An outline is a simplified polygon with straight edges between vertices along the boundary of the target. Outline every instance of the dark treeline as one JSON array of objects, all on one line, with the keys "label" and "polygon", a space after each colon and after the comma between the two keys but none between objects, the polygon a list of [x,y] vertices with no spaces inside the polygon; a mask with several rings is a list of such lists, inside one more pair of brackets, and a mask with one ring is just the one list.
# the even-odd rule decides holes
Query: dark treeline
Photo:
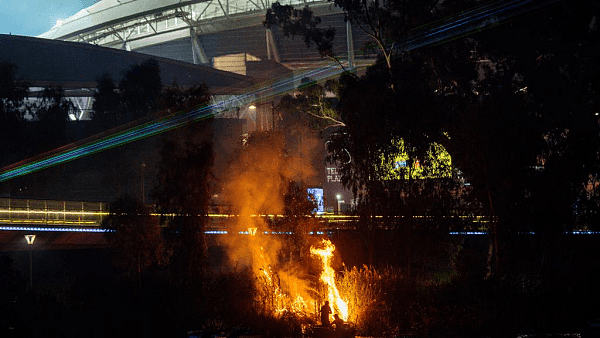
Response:
[{"label": "dark treeline", "polygon": [[[395,305],[395,324],[405,332],[446,335],[510,335],[520,331],[534,333],[579,330],[585,321],[598,316],[597,290],[588,283],[598,278],[596,261],[589,256],[592,245],[579,246],[564,232],[578,229],[597,231],[600,131],[598,87],[600,83],[597,42],[599,5],[594,1],[559,2],[536,10],[506,21],[493,15],[486,29],[409,51],[402,49],[402,42],[448,20],[468,17],[490,1],[384,1],[336,0],[331,2],[344,10],[346,19],[371,38],[362,48],[366,55],[377,55],[377,63],[358,74],[349,69],[336,84],[313,84],[282,100],[283,108],[312,116],[328,138],[329,162],[338,166],[343,184],[354,192],[358,202],[354,212],[361,217],[357,263],[379,264],[390,261],[401,270],[398,283],[386,287],[402,289],[401,302],[386,301]],[[345,65],[332,50],[332,29],[321,27],[308,6],[301,11],[276,3],[267,11],[265,26],[289,36],[301,36],[308,46]],[[459,230],[471,223],[465,230],[488,230],[484,246],[446,235],[450,229]],[[445,170],[430,157],[432,145],[439,144],[451,155],[452,177],[437,175]],[[392,240],[382,243],[380,225],[395,229],[389,236]],[[337,95],[335,106],[324,102],[324,89]],[[577,315],[566,315],[563,309],[577,307]],[[448,278],[432,278],[441,271],[449,272]],[[484,215],[484,224],[471,222]]]},{"label": "dark treeline", "polygon": [[18,77],[18,71],[14,65],[6,62],[0,62],[0,114],[2,121],[0,125],[2,135],[0,139],[1,145],[0,166],[8,165],[27,157],[47,151],[70,141],[66,130],[70,114],[75,114],[75,108],[73,104],[64,98],[64,93],[60,87],[50,87],[43,90],[39,99],[34,101],[29,100],[29,85],[25,79]]}]

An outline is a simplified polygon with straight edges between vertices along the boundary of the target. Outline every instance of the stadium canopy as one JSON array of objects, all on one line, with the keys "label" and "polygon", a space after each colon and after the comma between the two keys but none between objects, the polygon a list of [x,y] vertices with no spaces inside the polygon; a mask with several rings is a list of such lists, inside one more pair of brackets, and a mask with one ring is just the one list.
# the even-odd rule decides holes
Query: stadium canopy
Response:
[{"label": "stadium canopy", "polygon": [[[245,53],[262,61],[272,60],[282,64],[289,69],[312,69],[328,65],[332,61],[323,58],[315,49],[308,50],[302,39],[288,39],[277,29],[266,29],[263,25],[266,11],[277,0],[102,0],[68,18],[59,20],[50,30],[38,36],[42,38],[85,43],[125,50],[134,50],[142,53],[170,58],[195,64],[213,65],[214,59]],[[323,27],[333,27],[337,33],[333,43],[334,54],[340,59],[348,58],[350,67],[354,62],[354,40],[359,49],[369,38],[357,27],[353,27],[345,20],[343,11],[326,0],[280,0],[281,4],[300,8],[306,6],[323,19]],[[370,57],[365,61],[368,65],[373,62]]]},{"label": "stadium canopy", "polygon": [[[17,73],[30,83],[32,87],[44,87],[52,85],[60,86],[66,90],[92,89],[96,87],[96,79],[106,72],[117,82],[125,71],[133,65],[138,64],[151,58],[155,59],[160,67],[161,76],[163,84],[167,86],[176,83],[180,86],[184,87],[202,84],[206,84],[213,95],[227,95],[234,94],[252,85],[254,81],[250,77],[199,65],[132,52],[86,44],[11,35],[0,35],[0,62],[5,61],[16,65],[18,69]],[[75,93],[69,96],[79,96]],[[84,97],[90,94],[82,93]]]},{"label": "stadium canopy", "polygon": [[17,76],[24,78],[30,85],[30,101],[42,94],[44,88],[54,85],[63,89],[67,98],[72,101],[77,109],[76,115],[71,116],[71,120],[88,120],[93,102],[92,98],[97,84],[97,79],[104,74],[110,75],[115,82],[119,81],[126,70],[149,59],[155,59],[160,68],[160,73],[163,85],[168,86],[175,84],[184,88],[205,83],[213,97],[237,95],[256,83],[252,77],[216,69],[208,66],[198,65],[166,58],[88,44],[10,35],[0,35],[0,62],[7,62],[17,66]]},{"label": "stadium canopy", "polygon": [[[135,49],[169,40],[173,40],[190,36],[190,29],[198,34],[204,34],[263,24],[265,10],[271,6],[272,1],[253,0],[102,0],[68,18],[59,20],[53,28],[37,37],[82,42],[126,49]],[[322,7],[330,8],[332,4],[322,0],[285,0],[280,3],[302,6],[310,3],[312,8],[318,11]]]}]

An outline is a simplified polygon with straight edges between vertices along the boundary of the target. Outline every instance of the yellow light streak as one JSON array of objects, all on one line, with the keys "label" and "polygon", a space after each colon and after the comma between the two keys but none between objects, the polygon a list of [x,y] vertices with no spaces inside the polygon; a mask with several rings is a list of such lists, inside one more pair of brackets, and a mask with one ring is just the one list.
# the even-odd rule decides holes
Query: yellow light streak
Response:
[{"label": "yellow light streak", "polygon": [[34,223],[35,224],[80,224],[97,225],[97,222],[93,221],[80,221],[58,220],[44,220],[34,219],[30,220],[24,219],[0,219],[0,223],[19,224],[30,224]]},{"label": "yellow light streak", "polygon": [[81,211],[63,211],[41,210],[14,209],[12,208],[10,209],[0,209],[0,213],[19,214],[49,214],[82,215],[108,216],[111,213],[107,212]]}]

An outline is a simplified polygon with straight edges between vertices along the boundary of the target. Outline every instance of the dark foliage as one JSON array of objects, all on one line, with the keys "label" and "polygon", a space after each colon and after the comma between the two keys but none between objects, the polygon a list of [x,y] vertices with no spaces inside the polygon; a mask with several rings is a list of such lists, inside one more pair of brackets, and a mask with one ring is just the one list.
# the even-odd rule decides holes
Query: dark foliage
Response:
[{"label": "dark foliage", "polygon": [[28,84],[23,78],[17,78],[17,67],[13,64],[2,61],[0,64],[0,111],[3,121],[11,121],[18,120],[23,118],[21,107],[23,100],[28,96]]},{"label": "dark foliage", "polygon": [[210,101],[210,94],[206,85],[197,85],[185,89],[181,88],[175,82],[172,86],[164,88],[159,100],[159,106],[161,110],[165,110],[164,113],[174,113],[184,109],[189,109],[193,107],[201,107],[207,105]]},{"label": "dark foliage", "polygon": [[116,126],[123,121],[123,109],[120,103],[121,98],[117,88],[111,76],[107,74],[104,74],[97,79],[97,90],[94,95],[94,100],[91,117],[99,125],[98,127],[102,130],[108,129]]},{"label": "dark foliage", "polygon": [[[390,46],[412,34],[410,29],[478,4],[472,1],[447,2],[443,3],[414,1],[368,2],[342,0],[334,3],[345,11],[348,19],[369,34],[380,57],[380,63],[368,68],[364,76],[348,74],[341,78],[339,113],[345,127],[331,136],[329,161],[339,165],[343,183],[361,197],[367,211],[374,215],[388,210],[397,215],[414,215],[422,211],[417,203],[405,209],[403,198],[381,198],[390,190],[390,197],[401,196],[430,203],[431,199],[410,184],[387,185],[380,182],[374,164],[394,152],[393,140],[400,137],[405,141],[411,159],[421,158],[431,142],[440,143],[451,153],[458,180],[470,183],[476,203],[465,201],[470,205],[483,207],[479,212],[491,216],[495,265],[499,264],[499,245],[496,235],[533,230],[546,234],[548,248],[555,247],[556,237],[580,222],[590,227],[587,217],[595,218],[599,136],[597,88],[598,84],[597,49],[591,48],[598,35],[597,23],[598,7],[593,1],[581,1],[571,4],[562,4],[539,11],[530,17],[441,45],[426,47],[399,55]],[[583,217],[573,214],[583,211]]]},{"label": "dark foliage", "polygon": [[317,27],[322,21],[319,17],[313,16],[313,12],[306,6],[301,10],[295,9],[290,5],[282,5],[276,1],[267,11],[266,17],[263,23],[267,29],[272,29],[272,27],[280,27],[286,37],[290,37],[301,36],[308,49],[314,43],[321,56],[332,56],[332,42],[335,35],[335,28],[322,29]]},{"label": "dark foliage", "polygon": [[120,81],[116,84],[110,75],[104,74],[97,79],[97,90],[94,95],[94,100],[92,118],[97,123],[93,126],[97,128],[96,132],[116,127],[135,120],[146,118],[151,114],[155,114],[161,108],[160,103],[162,96],[163,86],[160,75],[160,68],[157,62],[153,59],[148,59],[140,64],[134,65],[124,72]]},{"label": "dark foliage", "polygon": [[73,103],[65,98],[64,91],[59,87],[48,87],[43,91],[43,95],[35,110],[35,117],[39,138],[38,145],[35,149],[34,154],[36,154],[53,149],[59,146],[66,144],[69,140],[67,136],[67,126],[68,122],[75,113],[75,107]]},{"label": "dark foliage", "polygon": [[5,165],[13,162],[19,159],[19,154],[23,151],[22,146],[24,125],[23,121],[25,113],[24,105],[24,101],[28,94],[28,89],[29,85],[22,79],[17,78],[17,67],[7,62],[0,62],[0,117],[1,121],[0,126],[0,165]]},{"label": "dark foliage", "polygon": [[111,204],[111,215],[104,221],[103,226],[107,229],[115,231],[106,235],[112,247],[116,251],[115,262],[129,277],[139,281],[142,273],[151,268],[164,264],[168,261],[167,252],[162,237],[158,218],[151,215],[151,209],[139,201],[129,196],[122,196]]},{"label": "dark foliage", "polygon": [[148,59],[140,64],[132,66],[129,70],[124,73],[122,78],[119,83],[119,93],[121,97],[121,103],[125,109],[125,117],[127,121],[130,121],[142,118],[155,111],[157,107],[157,102],[162,89],[162,82],[160,76],[160,68],[157,62],[153,59]]},{"label": "dark foliage", "polygon": [[[189,312],[186,316],[193,322],[200,319],[191,317],[204,315],[207,296],[207,264],[205,232],[208,220],[208,209],[215,182],[213,172],[214,155],[212,141],[211,120],[208,119],[185,126],[170,132],[161,144],[156,189],[152,192],[158,211],[167,216],[160,221],[168,226],[165,240],[172,256],[171,263],[166,271],[172,284],[178,288],[174,289]],[[210,97],[205,86],[200,86],[184,91],[175,86],[167,90],[162,100],[173,105],[172,110],[190,109],[194,106],[207,104]]]}]

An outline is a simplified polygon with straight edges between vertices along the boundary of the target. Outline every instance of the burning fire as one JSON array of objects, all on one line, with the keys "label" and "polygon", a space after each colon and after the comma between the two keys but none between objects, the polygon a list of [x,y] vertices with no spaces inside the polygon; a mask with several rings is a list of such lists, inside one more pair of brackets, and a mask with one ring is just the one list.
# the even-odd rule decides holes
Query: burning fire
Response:
[{"label": "burning fire", "polygon": [[[228,254],[232,263],[246,265],[252,269],[256,290],[256,309],[265,314],[276,316],[292,314],[307,323],[316,319],[323,297],[317,297],[314,288],[315,281],[308,277],[309,272],[303,264],[307,255],[300,255],[300,261],[294,261],[290,250],[287,260],[281,253],[285,250],[284,246],[289,243],[276,236],[266,235],[270,225],[264,217],[253,217],[257,215],[278,214],[283,213],[285,201],[282,197],[287,185],[282,183],[298,178],[309,177],[313,174],[309,156],[288,157],[287,152],[281,151],[284,143],[282,137],[275,135],[260,135],[246,146],[229,174],[224,195],[230,204],[232,211],[239,216],[232,219],[231,227],[235,233],[246,234],[250,236],[231,236],[223,237],[224,244],[228,247]],[[348,317],[348,304],[340,296],[336,286],[334,270],[330,266],[335,248],[327,239],[316,247],[310,247],[311,256],[319,259],[322,266],[320,278],[326,289],[325,297],[336,314],[346,321]],[[296,243],[303,250],[308,250],[304,246],[309,240]]]},{"label": "burning fire", "polygon": [[[282,315],[286,313],[292,313],[298,316],[309,318],[315,315],[316,311],[309,304],[316,304],[316,300],[305,293],[298,292],[299,285],[305,282],[283,271],[279,272],[274,270],[270,264],[263,247],[260,245],[258,257],[262,263],[260,268],[260,272],[263,290],[270,294],[268,297],[272,303],[274,313],[278,315]],[[320,260],[322,268],[320,279],[325,285],[327,291],[326,298],[332,306],[333,313],[330,315],[337,314],[345,321],[349,320],[348,305],[346,301],[342,299],[336,285],[335,278],[335,273],[331,265],[331,261],[336,247],[328,239],[323,239],[321,242],[324,248],[318,248],[311,246],[310,251],[311,255],[316,256]],[[280,273],[286,274],[284,278],[281,278]]]},{"label": "burning fire", "polygon": [[333,311],[339,315],[346,322],[348,318],[348,304],[340,296],[335,281],[335,273],[330,263],[335,247],[329,240],[323,238],[322,243],[325,247],[324,249],[318,249],[312,246],[310,249],[310,253],[317,256],[321,259],[323,270],[319,279],[324,282],[327,287],[329,304],[333,305]]},{"label": "burning fire", "polygon": [[[294,297],[290,293],[290,291],[286,292],[282,289],[280,277],[266,262],[260,269],[264,279],[263,279],[266,289],[270,291],[271,295],[270,296],[274,304],[274,312],[279,315],[281,315],[287,312],[304,317],[309,317],[310,315],[309,309],[307,304],[303,297],[299,294]],[[260,250],[260,257],[265,263],[264,249],[261,245]],[[289,290],[290,288],[289,282],[287,286]]]}]

